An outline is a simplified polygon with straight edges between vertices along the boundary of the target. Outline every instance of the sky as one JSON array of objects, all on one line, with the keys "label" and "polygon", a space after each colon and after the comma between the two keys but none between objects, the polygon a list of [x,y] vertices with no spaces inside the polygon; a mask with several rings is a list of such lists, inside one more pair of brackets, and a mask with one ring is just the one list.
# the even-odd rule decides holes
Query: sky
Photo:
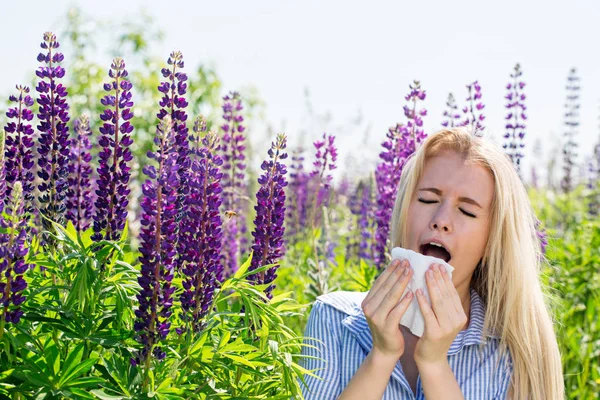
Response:
[{"label": "sky", "polygon": [[[520,63],[523,71],[528,116],[525,161],[525,171],[533,161],[543,169],[545,160],[560,144],[564,126],[565,87],[569,69],[576,67],[581,81],[580,127],[577,138],[582,155],[590,155],[600,135],[600,53],[595,42],[600,36],[600,2],[591,0],[547,1],[505,0],[501,2],[457,1],[278,1],[113,1],[0,1],[0,53],[4,57],[0,82],[0,93],[9,93],[16,83],[23,81],[37,65],[35,59],[43,32],[61,27],[61,20],[70,6],[78,5],[84,14],[106,20],[115,17],[136,19],[143,9],[165,33],[164,42],[151,51],[166,58],[171,50],[183,51],[187,67],[203,63],[215,67],[223,82],[224,92],[253,86],[265,104],[265,118],[252,129],[286,131],[291,144],[297,143],[300,131],[307,128],[306,89],[315,114],[329,116],[329,122],[313,122],[309,127],[311,140],[318,138],[326,129],[335,135],[340,149],[340,175],[353,160],[354,170],[375,162],[388,128],[405,120],[402,109],[411,82],[417,78],[426,91],[424,127],[427,133],[439,129],[448,92],[453,92],[461,106],[466,101],[466,84],[479,80],[483,94],[486,133],[499,143],[504,132],[506,86],[515,63]],[[541,140],[543,159],[533,159],[531,151],[536,139]],[[99,60],[108,66],[111,60]],[[269,143],[263,143],[265,153]]]}]

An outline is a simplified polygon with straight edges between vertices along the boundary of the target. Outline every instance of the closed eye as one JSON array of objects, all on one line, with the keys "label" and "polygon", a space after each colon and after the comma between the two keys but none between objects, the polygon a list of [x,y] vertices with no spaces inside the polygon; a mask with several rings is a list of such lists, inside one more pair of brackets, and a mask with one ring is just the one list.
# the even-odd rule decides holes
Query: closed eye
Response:
[{"label": "closed eye", "polygon": [[[425,204],[431,204],[439,202],[436,200],[427,200],[420,198],[418,198],[418,201]],[[461,208],[458,209],[465,215],[472,218],[476,218],[477,217],[473,214],[466,211]]]},{"label": "closed eye", "polygon": [[438,201],[432,200],[427,200],[419,198],[418,201],[422,203],[429,204],[435,203]]},{"label": "closed eye", "polygon": [[468,212],[464,210],[459,208],[460,211],[464,214],[472,218],[476,218],[476,216],[475,215]]}]

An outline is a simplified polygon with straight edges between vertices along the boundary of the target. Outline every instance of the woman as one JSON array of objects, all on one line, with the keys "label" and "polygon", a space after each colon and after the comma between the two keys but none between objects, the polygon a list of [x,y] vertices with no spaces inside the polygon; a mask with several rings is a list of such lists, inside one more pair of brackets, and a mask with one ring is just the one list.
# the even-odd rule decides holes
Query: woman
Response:
[{"label": "woman", "polygon": [[[404,167],[392,216],[392,245],[443,259],[455,268],[451,277],[442,269],[431,266],[426,278],[431,304],[419,293],[408,293],[400,299],[413,273],[406,261],[400,263],[396,260],[379,276],[368,293],[335,292],[318,297],[310,314],[305,335],[322,341],[304,350],[305,364],[316,376],[306,375],[305,399],[487,399],[562,399],[564,395],[561,361],[553,326],[538,275],[542,258],[535,228],[535,218],[525,189],[508,157],[490,141],[471,135],[461,127],[441,131],[428,137]],[[411,301],[417,301],[425,321],[425,333],[419,339],[399,323]]]}]

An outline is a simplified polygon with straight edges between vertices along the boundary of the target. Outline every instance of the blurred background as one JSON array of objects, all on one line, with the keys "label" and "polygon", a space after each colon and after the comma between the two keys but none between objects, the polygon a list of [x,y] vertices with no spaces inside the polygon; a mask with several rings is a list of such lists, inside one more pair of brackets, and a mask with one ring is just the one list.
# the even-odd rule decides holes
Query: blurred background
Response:
[{"label": "blurred background", "polygon": [[[387,129],[403,119],[404,97],[412,80],[419,80],[428,97],[423,104],[429,113],[423,118],[425,133],[439,130],[448,93],[453,93],[461,109],[466,103],[466,85],[478,79],[483,93],[485,134],[501,142],[504,132],[506,86],[515,63],[522,65],[528,115],[523,162],[524,179],[529,180],[532,160],[537,164],[540,182],[559,181],[567,79],[570,69],[575,67],[580,80],[580,123],[575,141],[580,144],[577,160],[582,173],[599,137],[600,95],[600,54],[593,48],[594,39],[600,35],[600,3],[591,0],[559,1],[508,1],[484,5],[475,1],[435,2],[349,1],[258,1],[196,2],[122,1],[59,1],[0,2],[3,65],[0,77],[0,95],[6,100],[16,84],[29,84],[33,81],[38,50],[44,31],[56,32],[64,53],[69,94],[88,93],[88,97],[70,98],[73,110],[99,112],[101,88],[113,56],[123,56],[134,79],[134,92],[137,144],[150,126],[144,126],[144,116],[155,112],[159,70],[172,50],[182,50],[193,91],[189,96],[195,110],[217,118],[220,98],[232,90],[239,91],[247,104],[250,143],[265,149],[278,131],[288,133],[290,146],[307,145],[325,132],[337,135],[340,157],[334,177],[337,181],[343,174],[362,175],[374,168]],[[552,176],[548,177],[548,163],[554,165]],[[250,156],[255,164],[261,159]]]}]

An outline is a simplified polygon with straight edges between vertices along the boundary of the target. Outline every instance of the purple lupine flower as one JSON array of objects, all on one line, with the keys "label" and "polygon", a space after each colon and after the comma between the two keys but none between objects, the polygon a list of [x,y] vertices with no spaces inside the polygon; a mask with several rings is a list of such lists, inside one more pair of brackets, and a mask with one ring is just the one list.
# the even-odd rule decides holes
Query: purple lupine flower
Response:
[{"label": "purple lupine flower", "polygon": [[292,151],[290,170],[290,181],[288,187],[288,192],[287,196],[289,204],[287,208],[286,223],[286,235],[290,243],[294,243],[298,239],[297,235],[301,232],[301,228],[306,224],[308,213],[308,184],[310,180],[310,176],[304,169],[304,165],[303,149],[299,148]]},{"label": "purple lupine flower", "polygon": [[577,162],[577,145],[575,138],[578,132],[579,120],[580,94],[579,96],[580,87],[576,69],[572,68],[569,74],[566,88],[567,92],[565,120],[566,129],[564,134],[565,138],[565,143],[563,149],[564,160],[563,165],[564,175],[561,181],[561,187],[566,194],[573,189],[573,168]]},{"label": "purple lupine flower", "polygon": [[315,160],[313,163],[314,168],[311,172],[309,176],[314,177],[318,175],[318,184],[326,189],[330,189],[330,184],[333,178],[331,174],[326,171],[331,171],[337,168],[335,164],[337,160],[337,149],[334,143],[335,139],[334,135],[327,136],[326,133],[323,133],[323,140],[317,140],[313,143],[316,150]]},{"label": "purple lupine flower", "polygon": [[[52,52],[60,47],[54,33],[46,32],[40,47],[48,52],[40,53],[36,59],[45,65],[39,67],[35,74],[40,78],[37,86],[39,110],[38,118],[40,122],[37,128],[41,132],[37,149],[39,154],[38,163],[40,169],[37,173],[42,182],[38,185],[39,193],[40,211],[49,219],[64,226],[65,202],[68,186],[67,178],[68,174],[69,150],[68,106],[66,102],[67,90],[58,80],[64,77],[65,71],[59,64],[64,58],[62,53]],[[43,224],[49,231],[52,227],[44,219]]]},{"label": "purple lupine flower", "polygon": [[460,113],[454,95],[450,92],[446,103],[447,108],[442,115],[446,118],[441,124],[442,126],[451,128],[459,125]]},{"label": "purple lupine flower", "polygon": [[0,216],[0,225],[6,232],[0,232],[0,337],[2,337],[5,323],[18,324],[23,313],[19,306],[26,300],[22,293],[27,286],[27,282],[23,278],[23,274],[33,266],[24,262],[29,250],[27,246],[27,220],[24,216],[23,188],[20,182],[16,180],[13,184],[11,195],[11,200],[6,210],[7,218]]},{"label": "purple lupine flower", "polygon": [[92,194],[90,178],[92,172],[90,151],[92,147],[90,140],[91,133],[89,125],[89,119],[85,114],[74,121],[74,130],[77,137],[71,140],[70,152],[70,156],[73,162],[69,164],[69,189],[67,195],[67,219],[72,222],[76,229],[80,232],[86,231],[92,223],[93,209]]},{"label": "purple lupine flower", "polygon": [[272,298],[273,282],[277,275],[278,262],[283,256],[285,251],[284,244],[285,191],[287,184],[286,176],[287,172],[286,165],[280,162],[288,157],[285,151],[287,139],[285,134],[279,133],[268,152],[270,160],[264,160],[260,168],[264,171],[257,181],[261,185],[256,195],[257,203],[255,207],[256,213],[252,235],[254,239],[254,243],[251,248],[253,255],[249,269],[253,270],[269,264],[275,264],[274,266],[257,274],[250,275],[248,279],[260,284],[271,284],[264,290],[268,298]]},{"label": "purple lupine flower", "polygon": [[366,260],[372,260],[373,258],[372,248],[371,244],[373,240],[373,232],[374,222],[372,217],[374,213],[372,187],[373,186],[371,178],[369,181],[364,184],[360,194],[361,196],[360,209],[358,219],[358,227],[361,234],[361,240],[359,244],[359,248],[358,257]]},{"label": "purple lupine flower", "polygon": [[416,117],[426,115],[426,111],[422,110],[417,114],[416,101],[425,99],[425,92],[420,89],[420,85],[415,80],[415,86],[410,86],[411,91],[405,99],[414,103],[412,109],[405,107],[405,114],[409,121],[409,125],[398,124],[393,128],[388,129],[387,140],[382,143],[384,151],[380,153],[381,162],[377,167],[375,175],[377,192],[377,209],[375,217],[377,228],[373,245],[374,262],[378,269],[383,269],[389,257],[388,247],[391,216],[403,167],[406,161],[416,150],[418,146],[427,136],[421,128],[422,122]]},{"label": "purple lupine flower", "polygon": [[402,169],[407,157],[404,146],[409,142],[410,133],[406,127],[398,123],[394,128],[390,128],[386,134],[387,140],[382,143],[384,150],[379,154],[382,161],[378,164],[375,172],[377,193],[377,210],[375,216],[377,227],[375,238],[373,245],[374,262],[378,269],[383,269],[387,260],[388,246],[390,227],[389,223],[390,221],[398,185],[400,180]]},{"label": "purple lupine flower", "polygon": [[485,128],[483,124],[485,117],[482,111],[485,106],[481,99],[482,95],[481,88],[477,80],[471,84],[466,85],[468,92],[468,96],[466,100],[468,104],[462,110],[465,115],[465,120],[459,125],[469,127],[474,136],[482,136],[482,133]]},{"label": "purple lupine flower", "polygon": [[141,203],[142,210],[140,240],[140,249],[141,275],[138,279],[141,289],[137,296],[139,307],[135,312],[136,320],[134,327],[139,342],[144,346],[133,362],[137,364],[145,361],[148,369],[152,356],[161,361],[166,355],[159,343],[167,337],[170,327],[169,318],[171,314],[172,296],[176,288],[171,285],[174,273],[176,250],[175,246],[176,234],[176,202],[178,182],[177,150],[170,116],[166,115],[160,123],[154,141],[157,147],[156,152],[148,151],[148,157],[155,160],[158,165],[147,165],[142,169],[148,178],[142,186],[143,196]]},{"label": "purple lupine flower", "polygon": [[516,64],[514,71],[510,76],[513,80],[507,86],[508,93],[505,97],[508,102],[506,106],[508,113],[505,118],[507,122],[505,127],[507,131],[504,136],[507,142],[503,144],[503,147],[513,163],[520,175],[521,172],[521,158],[523,157],[522,150],[525,146],[523,142],[525,135],[525,121],[528,119],[525,113],[526,107],[523,101],[527,98],[522,91],[526,84],[520,79],[522,72],[520,65]]},{"label": "purple lupine flower", "polygon": [[1,215],[4,209],[5,204],[7,203],[6,198],[6,172],[5,149],[5,131],[0,128],[0,218],[1,220]]},{"label": "purple lupine flower", "polygon": [[[222,266],[220,262],[220,257],[222,245],[222,222],[219,209],[221,204],[222,189],[220,182],[222,175],[220,168],[222,164],[222,158],[218,155],[219,139],[215,132],[210,132],[201,139],[201,147],[194,151],[191,168],[190,179],[190,192],[187,200],[189,223],[185,224],[181,236],[184,241],[193,246],[188,246],[186,262],[181,269],[185,276],[183,283],[184,290],[180,298],[182,307],[185,313],[181,318],[190,322],[193,330],[197,333],[203,329],[203,324],[202,320],[211,308],[215,289],[220,275],[222,275]],[[193,130],[198,136],[205,131],[206,126],[197,119]]]},{"label": "purple lupine flower", "polygon": [[420,143],[426,136],[422,127],[423,125],[422,117],[427,115],[427,111],[424,108],[417,111],[417,102],[425,99],[426,95],[425,91],[421,89],[420,82],[415,80],[412,85],[409,85],[410,93],[405,98],[411,105],[413,107],[404,106],[404,113],[408,120],[406,126],[410,133],[410,137],[412,142],[412,148],[411,155],[417,147],[417,143]]},{"label": "purple lupine flower", "polygon": [[6,172],[7,188],[6,199],[10,198],[13,183],[17,181],[21,182],[23,189],[23,194],[26,213],[33,212],[33,202],[34,176],[33,169],[34,165],[33,154],[33,138],[34,130],[29,122],[33,119],[34,115],[30,108],[34,105],[34,99],[29,95],[30,90],[29,87],[17,85],[16,88],[19,93],[18,97],[13,95],[9,96],[10,101],[16,103],[15,108],[10,108],[6,114],[8,118],[13,120],[5,125],[6,137]]},{"label": "purple lupine flower", "polygon": [[[178,155],[178,159],[177,164],[179,167],[178,173],[180,182],[188,182],[187,177],[190,165],[188,130],[186,125],[187,117],[185,110],[188,104],[185,97],[187,86],[187,75],[177,69],[184,68],[183,54],[179,51],[172,51],[166,63],[171,67],[161,69],[162,76],[168,80],[160,83],[158,90],[164,94],[159,104],[161,108],[157,116],[161,120],[168,114],[173,122],[173,129],[175,134],[176,148]],[[178,211],[177,218],[178,232],[185,215],[185,198],[187,197],[188,185],[183,184],[178,187],[177,208]],[[185,254],[185,249],[181,248],[178,252],[180,254]]]},{"label": "purple lupine flower", "polygon": [[223,252],[224,278],[228,277],[236,271],[239,265],[241,249],[244,244],[244,239],[246,226],[243,211],[243,207],[239,199],[244,197],[247,189],[245,174],[246,165],[244,161],[245,139],[242,111],[243,108],[239,93],[233,92],[223,98],[224,123],[221,128],[223,132],[222,141],[223,172],[222,185],[224,191],[222,209],[226,212],[234,212],[234,217],[227,219],[224,224],[224,241],[227,245]]},{"label": "purple lupine flower", "polygon": [[535,224],[536,234],[540,244],[542,256],[546,253],[547,245],[548,245],[547,234],[545,230],[541,225],[541,221],[536,217]]},{"label": "purple lupine flower", "polygon": [[93,226],[94,231],[93,240],[118,240],[125,226],[127,216],[128,196],[130,190],[128,186],[131,168],[129,164],[133,158],[130,147],[133,142],[130,135],[134,128],[130,121],[134,117],[131,108],[133,104],[131,91],[132,85],[127,79],[128,75],[123,58],[114,58],[109,71],[110,83],[104,84],[104,90],[109,93],[100,101],[106,108],[100,116],[104,123],[100,130],[101,135],[98,142],[100,146],[97,186],[96,192],[97,196],[95,204],[96,208]]}]

